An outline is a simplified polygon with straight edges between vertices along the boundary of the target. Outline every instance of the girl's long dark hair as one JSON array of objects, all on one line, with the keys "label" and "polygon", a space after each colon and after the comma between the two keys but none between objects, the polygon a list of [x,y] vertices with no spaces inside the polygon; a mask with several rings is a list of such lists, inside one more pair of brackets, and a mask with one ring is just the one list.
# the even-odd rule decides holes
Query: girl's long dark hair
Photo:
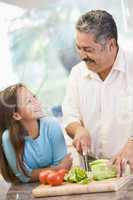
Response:
[{"label": "girl's long dark hair", "polygon": [[23,174],[24,172],[24,175],[28,176],[28,173],[27,173],[23,163],[24,140],[24,129],[20,123],[20,122],[14,119],[13,117],[13,113],[17,111],[18,106],[17,97],[18,92],[18,88],[25,87],[24,85],[20,84],[15,84],[17,85],[13,85],[0,92],[0,172],[5,180],[8,182],[16,183],[19,182],[18,178],[14,175],[9,165],[4,153],[2,145],[2,136],[4,131],[7,130],[9,131],[10,141],[13,146],[16,156],[16,163],[18,170],[22,171]]}]

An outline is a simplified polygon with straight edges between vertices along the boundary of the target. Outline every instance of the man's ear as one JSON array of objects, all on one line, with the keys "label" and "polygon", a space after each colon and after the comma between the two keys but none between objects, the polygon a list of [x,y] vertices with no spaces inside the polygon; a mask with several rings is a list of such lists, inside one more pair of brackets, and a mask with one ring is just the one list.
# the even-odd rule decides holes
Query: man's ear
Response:
[{"label": "man's ear", "polygon": [[16,120],[21,120],[22,119],[21,115],[17,112],[13,113],[13,118]]},{"label": "man's ear", "polygon": [[113,38],[112,37],[109,41],[109,46],[110,52],[113,48],[114,50],[114,46],[115,48],[117,44],[116,45],[116,40]]}]

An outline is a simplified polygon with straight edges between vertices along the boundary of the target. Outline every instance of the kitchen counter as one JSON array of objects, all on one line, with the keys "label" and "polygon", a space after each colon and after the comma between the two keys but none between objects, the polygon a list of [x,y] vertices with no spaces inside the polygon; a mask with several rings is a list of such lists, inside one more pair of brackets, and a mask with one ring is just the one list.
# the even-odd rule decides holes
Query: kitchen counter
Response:
[{"label": "kitchen counter", "polygon": [[3,180],[1,180],[0,183],[0,200],[31,200],[35,199],[42,200],[42,199],[49,200],[59,200],[60,197],[61,199],[62,200],[81,200],[79,199],[86,200],[109,200],[107,199],[114,200],[133,200],[133,180],[128,184],[116,192],[99,193],[85,194],[78,195],[60,196],[52,197],[38,198],[34,198],[31,193],[32,189],[39,185],[37,184],[39,183],[34,183],[15,185],[8,184]]}]

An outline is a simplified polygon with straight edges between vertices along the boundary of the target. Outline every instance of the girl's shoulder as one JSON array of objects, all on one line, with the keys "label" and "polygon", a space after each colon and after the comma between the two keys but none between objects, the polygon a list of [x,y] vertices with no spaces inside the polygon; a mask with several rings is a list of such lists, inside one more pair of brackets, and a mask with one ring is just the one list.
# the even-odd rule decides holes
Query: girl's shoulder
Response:
[{"label": "girl's shoulder", "polygon": [[60,122],[54,117],[43,117],[45,118],[41,118],[40,121],[40,129],[41,133],[43,132],[44,134],[44,132],[48,134],[50,136],[51,134],[51,136],[56,133],[57,135],[60,131],[61,133],[62,128]]},{"label": "girl's shoulder", "polygon": [[49,116],[51,117],[46,117],[40,118],[40,125],[43,126],[43,125],[46,126],[55,126],[58,125],[56,126],[60,125],[59,121],[57,121],[59,120],[54,117]]},{"label": "girl's shoulder", "polygon": [[3,132],[2,137],[2,143],[7,144],[5,143],[9,142],[10,139],[9,132],[7,129]]}]

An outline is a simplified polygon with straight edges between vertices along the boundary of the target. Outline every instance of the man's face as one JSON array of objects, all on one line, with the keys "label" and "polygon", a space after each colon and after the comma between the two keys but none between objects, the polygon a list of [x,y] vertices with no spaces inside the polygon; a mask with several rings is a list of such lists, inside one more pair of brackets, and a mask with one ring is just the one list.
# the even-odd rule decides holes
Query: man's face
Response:
[{"label": "man's face", "polygon": [[104,70],[108,70],[106,69],[111,67],[110,66],[112,58],[112,50],[113,50],[110,45],[111,44],[110,41],[105,41],[107,42],[103,45],[95,41],[95,38],[93,34],[91,33],[84,33],[77,31],[76,38],[76,42],[77,50],[80,56],[81,60],[85,61],[88,68],[89,69],[97,73],[103,72]]}]

